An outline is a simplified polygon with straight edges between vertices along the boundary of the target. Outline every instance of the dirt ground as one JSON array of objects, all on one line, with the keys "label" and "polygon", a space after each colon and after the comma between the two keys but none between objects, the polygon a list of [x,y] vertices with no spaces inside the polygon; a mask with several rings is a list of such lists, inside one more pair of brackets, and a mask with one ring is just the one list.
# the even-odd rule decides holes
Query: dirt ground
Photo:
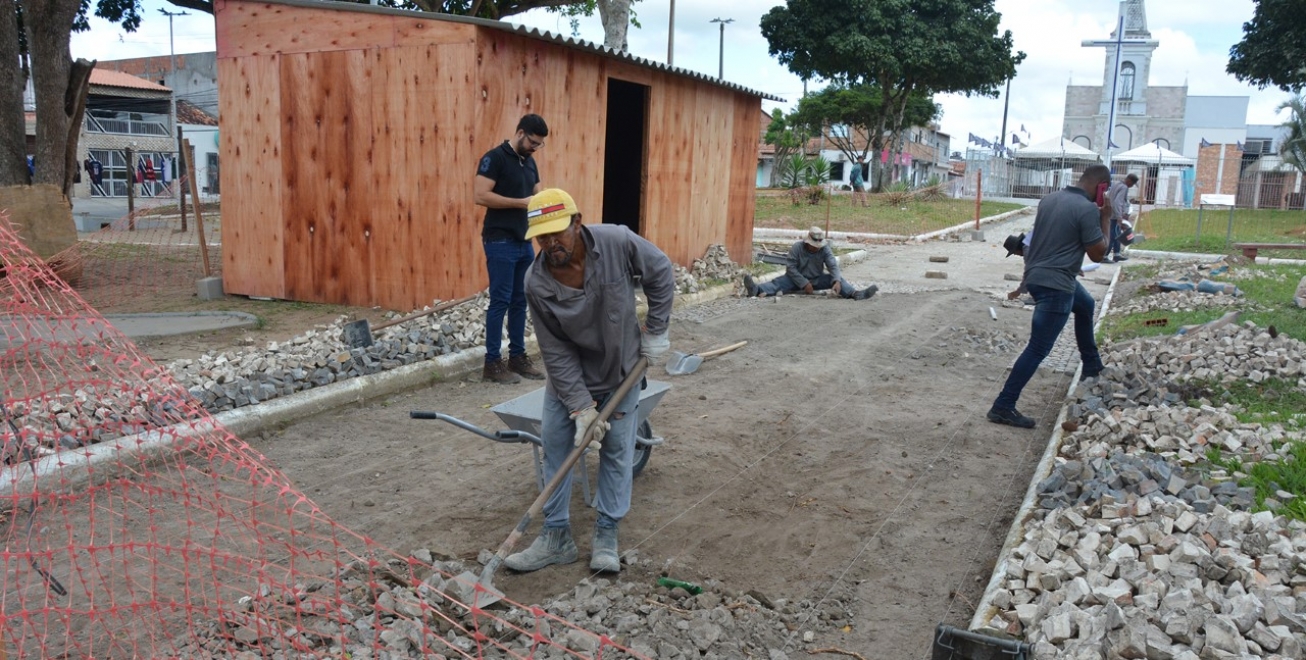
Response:
[{"label": "dirt ground", "polygon": [[[649,418],[656,434],[666,438],[636,482],[632,512],[622,525],[622,551],[638,549],[638,560],[621,579],[652,582],[661,574],[692,581],[716,580],[737,591],[757,590],[773,599],[837,599],[854,604],[853,625],[788,650],[833,646],[879,657],[929,657],[932,630],[939,621],[962,626],[968,622],[1045,441],[1070,377],[1044,372],[1027,388],[1021,408],[1041,421],[1035,432],[990,425],[983,416],[1019,346],[999,351],[969,336],[1027,335],[1028,313],[1005,313],[991,321],[992,294],[963,291],[879,295],[868,302],[787,297],[778,303],[733,299],[717,301],[672,324],[673,349],[697,351],[748,339],[745,348],[705,363],[693,376],[668,377],[659,367],[656,377],[674,385]],[[491,429],[504,427],[488,407],[533,390],[536,384],[492,385],[471,377],[322,416],[248,440],[337,521],[401,552],[423,547],[463,559],[499,546],[537,493],[527,447],[489,442],[441,422],[409,420],[409,410],[438,410]],[[527,575],[501,571],[495,583],[518,602],[537,602],[567,591],[589,574],[584,561]],[[594,514],[574,491],[573,524],[583,557],[587,557]]]}]

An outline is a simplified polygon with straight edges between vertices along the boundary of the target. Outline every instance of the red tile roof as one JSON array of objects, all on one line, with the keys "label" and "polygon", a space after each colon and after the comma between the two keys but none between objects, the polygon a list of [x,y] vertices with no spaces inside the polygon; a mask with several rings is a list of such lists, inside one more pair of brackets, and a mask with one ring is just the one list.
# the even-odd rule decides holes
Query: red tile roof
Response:
[{"label": "red tile roof", "polygon": [[171,90],[166,87],[139,77],[120,72],[97,68],[92,70],[90,81],[92,85],[160,91],[166,92]]}]

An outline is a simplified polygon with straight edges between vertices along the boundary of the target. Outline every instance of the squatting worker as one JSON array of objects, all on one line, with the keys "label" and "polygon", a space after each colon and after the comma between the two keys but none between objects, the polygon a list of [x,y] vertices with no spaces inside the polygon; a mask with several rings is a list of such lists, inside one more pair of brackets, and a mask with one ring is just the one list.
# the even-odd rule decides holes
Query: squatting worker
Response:
[{"label": "squatting worker", "polygon": [[[482,233],[489,283],[490,302],[486,316],[486,349],[483,380],[509,384],[520,382],[521,377],[538,380],[545,376],[532,365],[526,353],[525,334],[527,307],[523,280],[534,257],[531,243],[527,238],[527,207],[530,197],[541,189],[540,177],[533,153],[544,146],[549,128],[539,115],[529,113],[520,119],[514,137],[488,152],[480,159],[474,183],[475,204],[487,207]],[[509,356],[505,362],[500,355],[505,314],[508,322]]]},{"label": "squatting worker", "polygon": [[1016,404],[1023,389],[1049,353],[1069,318],[1073,313],[1075,337],[1083,365],[1082,375],[1086,378],[1098,376],[1103,368],[1093,332],[1094,299],[1077,280],[1086,253],[1092,261],[1099,263],[1105,258],[1112,211],[1110,201],[1104,198],[1102,208],[1094,202],[1097,187],[1110,181],[1110,170],[1101,164],[1088,167],[1076,185],[1048,195],[1039,203],[1029,244],[1024,251],[1024,285],[1035,301],[1029,342],[1015,363],[1002,389],[987,414],[988,421],[1024,428],[1035,428],[1036,420],[1018,413]]},{"label": "squatting worker", "polygon": [[873,297],[878,290],[878,285],[871,285],[859,291],[843,277],[832,247],[820,227],[812,226],[805,238],[792,244],[786,258],[786,269],[783,275],[769,282],[757,284],[748,273],[743,278],[746,297],[763,297],[800,291],[810,295],[816,291],[829,290],[846,299],[864,300]]},{"label": "squatting worker", "polygon": [[[530,226],[526,235],[538,241],[539,252],[527,278],[527,296],[547,377],[542,415],[545,481],[549,481],[598,416],[598,410],[632,370],[642,354],[654,360],[669,348],[668,327],[675,285],[672,262],[656,246],[620,225],[581,225],[582,216],[570,195],[560,189],[547,189],[534,196],[529,204]],[[595,571],[619,572],[618,524],[630,509],[638,404],[641,388],[635,387],[620,401],[606,424],[599,424],[592,437],[591,451],[600,450],[596,509],[598,514],[592,544],[590,568]],[[569,473],[544,506],[544,529],[528,549],[508,556],[504,564],[517,571],[533,571],[549,565],[575,562],[579,555],[568,524],[572,481]],[[635,282],[637,277],[649,305],[643,329],[636,315]]]}]

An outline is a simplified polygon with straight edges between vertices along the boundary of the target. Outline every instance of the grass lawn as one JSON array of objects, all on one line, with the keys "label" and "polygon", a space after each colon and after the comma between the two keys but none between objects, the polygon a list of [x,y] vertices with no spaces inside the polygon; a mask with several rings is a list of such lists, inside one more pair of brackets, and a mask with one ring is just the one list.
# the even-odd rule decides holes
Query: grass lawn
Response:
[{"label": "grass lawn", "polygon": [[[869,207],[853,206],[851,194],[840,192],[830,199],[828,208],[830,229],[834,231],[876,233],[906,236],[912,236],[946,228],[975,220],[975,200],[953,199],[946,198],[928,202],[911,201],[901,204],[888,203],[895,195],[867,195]],[[827,203],[794,205],[783,191],[759,191],[756,199],[755,226],[765,228],[806,229],[814,225],[825,228],[827,213]],[[986,217],[1021,208],[1020,205],[985,201],[981,205],[981,217]]]},{"label": "grass lawn", "polygon": [[[1222,254],[1239,252],[1230,244],[1244,242],[1281,243],[1306,243],[1306,211],[1234,209],[1231,229],[1229,209],[1208,209],[1200,211],[1201,221],[1200,241],[1198,233],[1199,210],[1159,209],[1146,212],[1138,221],[1135,228],[1148,238],[1138,249]],[[1260,256],[1284,258],[1306,258],[1306,252],[1287,250],[1283,251],[1261,251]]]},{"label": "grass lawn", "polygon": [[[1231,265],[1228,273],[1212,278],[1217,281],[1233,283],[1243,291],[1244,299],[1254,303],[1239,316],[1239,322],[1252,321],[1262,327],[1274,326],[1278,332],[1306,342],[1306,314],[1293,304],[1293,296],[1303,273],[1301,267],[1285,265],[1250,265]],[[1160,310],[1128,315],[1108,315],[1103,320],[1099,338],[1109,338],[1114,341],[1121,341],[1136,337],[1172,334],[1181,326],[1204,323],[1218,319],[1229,310],[1221,308],[1176,312]],[[1155,279],[1157,266],[1127,268],[1125,275],[1128,279]],[[1147,321],[1162,318],[1168,319],[1165,326],[1148,326]]]}]

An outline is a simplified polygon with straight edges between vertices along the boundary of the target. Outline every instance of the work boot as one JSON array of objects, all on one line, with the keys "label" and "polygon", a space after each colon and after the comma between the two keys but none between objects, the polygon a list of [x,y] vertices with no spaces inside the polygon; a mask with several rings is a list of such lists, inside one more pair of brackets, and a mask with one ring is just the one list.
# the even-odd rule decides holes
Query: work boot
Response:
[{"label": "work boot", "polygon": [[484,381],[489,381],[504,384],[515,384],[521,382],[521,377],[512,371],[505,360],[500,359],[492,362],[486,362],[483,371],[482,377]]},{"label": "work boot", "polygon": [[746,297],[752,298],[757,296],[759,290],[751,275],[745,274],[743,277],[743,281]]},{"label": "work boot", "polygon": [[592,558],[590,564],[590,569],[597,572],[604,572],[615,573],[620,572],[620,561],[618,551],[618,529],[614,527],[604,527],[596,525],[592,545]]},{"label": "work boot", "polygon": [[1020,428],[1034,428],[1036,425],[1036,420],[1021,414],[1015,409],[1001,409],[996,407],[992,407],[987,414],[988,421],[999,424],[1011,425]]},{"label": "work boot", "polygon": [[508,361],[508,366],[511,371],[527,379],[534,380],[542,380],[546,377],[542,372],[535,368],[530,358],[525,354],[511,356]]},{"label": "work boot", "polygon": [[852,297],[856,300],[864,300],[873,297],[878,291],[878,285],[871,285],[864,289],[856,292]]},{"label": "work boot", "polygon": [[531,572],[555,564],[567,564],[577,562],[578,552],[569,527],[560,528],[544,528],[540,534],[526,550],[512,554],[505,558],[504,565],[516,572]]}]

